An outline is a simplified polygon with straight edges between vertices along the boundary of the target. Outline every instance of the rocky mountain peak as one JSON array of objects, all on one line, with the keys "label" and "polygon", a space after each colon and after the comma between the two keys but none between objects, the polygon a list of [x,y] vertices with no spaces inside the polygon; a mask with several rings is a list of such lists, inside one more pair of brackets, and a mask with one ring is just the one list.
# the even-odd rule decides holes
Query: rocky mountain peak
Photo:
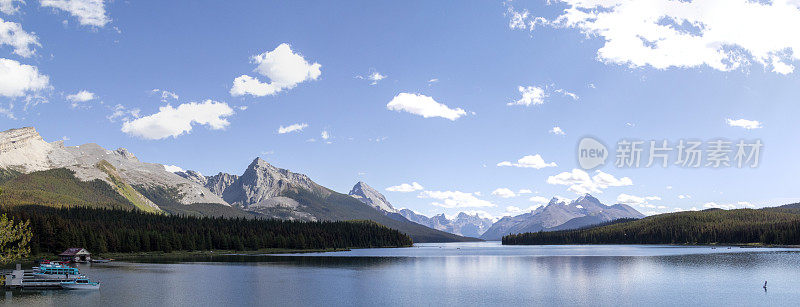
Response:
[{"label": "rocky mountain peak", "polygon": [[547,206],[553,205],[557,205],[559,204],[563,205],[567,203],[564,200],[557,197],[552,197]]},{"label": "rocky mountain peak", "polygon": [[182,177],[190,180],[202,185],[206,185],[208,180],[207,181],[207,177],[204,176],[199,172],[191,170],[185,170],[187,171],[182,171],[176,172],[174,173]]},{"label": "rocky mountain peak", "polygon": [[129,152],[126,148],[119,148],[114,152],[126,159],[135,161],[139,161],[137,157],[133,154]]},{"label": "rocky mountain peak", "polygon": [[235,179],[229,186],[224,189],[223,198],[230,203],[240,205],[246,208],[251,205],[260,203],[274,197],[280,196],[287,190],[294,188],[301,188],[320,195],[326,197],[330,194],[329,190],[313,182],[310,178],[303,174],[295,173],[285,169],[281,169],[273,166],[262,159],[258,157],[254,159],[241,176],[221,176],[226,180]]},{"label": "rocky mountain peak", "polygon": [[396,213],[399,211],[393,207],[386,199],[382,194],[362,181],[360,181],[354,185],[354,186],[348,194],[353,197],[368,205],[384,212]]},{"label": "rocky mountain peak", "polygon": [[575,200],[570,203],[570,205],[579,208],[584,209],[591,213],[600,212],[608,207],[601,203],[598,199],[587,193],[587,194],[581,196]]},{"label": "rocky mountain peak", "polygon": [[28,141],[34,140],[43,141],[42,137],[39,134],[34,127],[24,127],[22,128],[11,129],[1,132],[0,133],[0,150],[4,150],[8,148],[17,148],[23,145]]}]

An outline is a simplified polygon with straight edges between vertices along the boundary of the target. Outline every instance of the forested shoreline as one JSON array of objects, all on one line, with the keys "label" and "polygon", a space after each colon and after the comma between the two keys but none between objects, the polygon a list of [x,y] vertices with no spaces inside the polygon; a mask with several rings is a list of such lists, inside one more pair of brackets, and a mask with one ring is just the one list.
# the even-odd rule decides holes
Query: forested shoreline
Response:
[{"label": "forested shoreline", "polygon": [[526,233],[510,235],[501,238],[504,245],[544,245],[567,244],[752,244],[775,245],[800,245],[800,215],[793,204],[781,207],[760,209],[712,210],[680,212],[650,216],[642,219],[581,229],[549,232]]},{"label": "forested shoreline", "polygon": [[59,208],[31,205],[27,206],[5,206],[0,209],[0,214],[6,214],[9,218],[20,221],[30,221],[30,229],[33,235],[30,244],[31,254],[58,253],[70,247],[83,247],[95,253],[167,252],[205,250],[235,250],[240,251],[266,249],[332,249],[411,246],[412,241],[407,235],[371,221],[334,221],[309,222],[238,218],[202,217],[157,214],[121,209],[103,209],[80,207]]}]

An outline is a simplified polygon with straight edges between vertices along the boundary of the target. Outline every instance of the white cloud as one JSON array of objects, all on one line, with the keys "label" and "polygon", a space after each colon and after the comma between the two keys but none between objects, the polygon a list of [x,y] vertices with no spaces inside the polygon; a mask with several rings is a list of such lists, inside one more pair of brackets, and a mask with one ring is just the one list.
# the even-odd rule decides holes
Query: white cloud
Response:
[{"label": "white cloud", "polygon": [[277,132],[280,134],[284,134],[294,132],[299,132],[308,127],[309,126],[305,123],[296,123],[285,127],[281,125],[278,130]]},{"label": "white cloud", "polygon": [[418,196],[418,198],[429,198],[439,200],[439,202],[433,202],[432,205],[445,208],[454,208],[477,207],[495,207],[496,205],[488,201],[482,200],[476,197],[475,193],[471,193],[456,191],[423,191]]},{"label": "white cloud", "polygon": [[521,189],[516,193],[521,195],[524,194],[532,194],[533,192],[532,190],[528,189]]},{"label": "white cloud", "polygon": [[[650,196],[642,197],[621,193],[617,198],[617,203],[629,205],[648,205],[650,201],[657,200],[661,200],[661,198],[657,196]],[[656,206],[651,207],[656,209]]]},{"label": "white cloud", "polygon": [[540,23],[559,28],[574,28],[591,37],[600,37],[604,43],[597,51],[597,57],[600,61],[637,67],[649,66],[659,69],[678,67],[699,67],[704,65],[722,71],[731,71],[755,62],[776,73],[787,74],[794,71],[792,63],[800,59],[800,37],[785,29],[800,29],[800,4],[796,1],[709,0],[703,1],[641,0],[591,1],[579,0],[560,0],[567,6],[560,15],[549,20],[543,20],[538,17],[513,15],[509,17],[512,24]]},{"label": "white cloud", "polygon": [[22,64],[14,60],[8,59],[0,58],[0,95],[3,96],[13,98],[24,96],[46,89],[50,87],[48,76],[40,74],[37,67],[28,65]]},{"label": "white cloud", "polygon": [[602,193],[602,190],[610,187],[629,186],[633,184],[632,180],[627,177],[617,178],[609,174],[598,170],[595,175],[590,177],[590,175],[584,171],[579,169],[574,169],[570,172],[563,172],[553,176],[549,176],[546,181],[548,184],[569,186],[568,190],[577,194],[596,193]]},{"label": "white cloud", "polygon": [[545,92],[543,88],[535,86],[519,86],[518,90],[521,94],[521,98],[515,101],[508,103],[509,106],[516,105],[525,105],[523,106],[539,105],[544,103],[544,99],[549,96]]},{"label": "white cloud", "polygon": [[691,197],[690,195],[686,195],[682,194],[677,196],[679,197],[677,198],[682,199],[690,199]]},{"label": "white cloud", "polygon": [[50,7],[59,9],[65,11],[78,18],[80,24],[85,25],[100,27],[104,26],[111,21],[106,15],[104,4],[104,0],[40,0],[40,5],[43,7]]},{"label": "white cloud", "polygon": [[400,93],[393,98],[386,106],[388,110],[397,111],[404,111],[412,114],[419,115],[425,118],[436,117],[441,117],[453,121],[461,117],[466,115],[466,111],[460,108],[453,109],[443,104],[436,102],[432,97],[420,94],[404,93]]},{"label": "white cloud", "polygon": [[316,80],[321,74],[321,64],[317,63],[310,64],[302,55],[293,52],[289,44],[283,43],[276,47],[274,50],[250,57],[257,66],[253,71],[270,79],[270,83],[264,83],[254,77],[247,75],[242,75],[234,80],[230,93],[233,96],[241,96],[247,94],[260,97],[263,96],[276,94],[286,89],[291,89],[295,87],[300,83],[305,81]]},{"label": "white cloud", "polygon": [[673,186],[669,185],[665,187],[668,191],[669,190],[673,189]]},{"label": "white cloud", "polygon": [[556,85],[551,83],[551,84],[544,86],[518,86],[518,90],[522,96],[518,100],[507,103],[508,106],[520,105],[527,106],[544,104],[551,93],[557,93],[577,101],[579,98],[577,94],[570,92],[564,89],[553,89]]},{"label": "white cloud", "polygon": [[741,202],[737,202],[737,205],[742,208],[755,208],[755,205],[749,202],[743,201],[739,201]]},{"label": "white cloud", "polygon": [[327,130],[323,130],[321,133],[321,137],[323,140],[327,140],[331,137],[329,132]]},{"label": "white cloud", "polygon": [[497,166],[511,166],[525,168],[532,168],[539,169],[547,167],[554,167],[558,165],[554,162],[546,163],[542,157],[538,154],[534,155],[527,155],[521,158],[515,163],[508,161],[503,161],[497,164]]},{"label": "white cloud", "polygon": [[556,126],[552,128],[549,132],[550,133],[557,135],[565,135],[565,132],[560,127]]},{"label": "white cloud", "polygon": [[761,128],[763,127],[761,122],[753,120],[741,119],[734,120],[732,119],[726,119],[727,124],[732,127],[740,127],[748,130]]},{"label": "white cloud", "polygon": [[736,209],[736,205],[732,204],[718,204],[714,202],[708,202],[703,205],[704,208],[714,208],[723,209],[727,210]]},{"label": "white cloud", "polygon": [[708,202],[703,205],[704,208],[716,208],[728,210],[744,208],[755,208],[755,205],[745,201],[740,201],[735,204],[719,204],[715,202]]},{"label": "white cloud", "polygon": [[545,197],[539,196],[534,196],[530,198],[529,197],[529,201],[536,203],[545,204],[549,203],[549,199]]},{"label": "white cloud", "polygon": [[574,100],[578,100],[579,98],[580,97],[576,94],[572,92],[570,92],[564,89],[556,89],[555,92],[571,98]]},{"label": "white cloud", "polygon": [[0,19],[0,45],[7,45],[12,47],[14,54],[27,58],[35,54],[35,49],[37,46],[41,46],[36,35],[26,32],[19,23],[17,23]]},{"label": "white cloud", "polygon": [[230,116],[234,113],[232,108],[227,103],[208,100],[201,103],[193,102],[182,104],[175,108],[170,105],[164,106],[159,108],[159,112],[151,115],[124,122],[122,127],[122,131],[130,135],[152,140],[163,139],[169,137],[176,137],[185,133],[189,133],[193,128],[193,124],[205,125],[214,130],[224,129],[230,123],[224,118]]},{"label": "white cloud", "polygon": [[530,206],[527,208],[522,208],[515,206],[507,206],[503,215],[512,216],[518,215],[530,212],[535,210],[542,206],[543,205],[532,205],[534,206]]},{"label": "white cloud", "polygon": [[129,109],[124,106],[120,104],[118,104],[109,109],[113,112],[106,117],[110,122],[114,122],[118,119],[122,119],[123,123],[129,121],[135,118],[140,118],[140,110],[137,108]]},{"label": "white cloud", "polygon": [[86,102],[93,100],[97,97],[96,96],[95,94],[86,90],[82,90],[74,94],[66,95],[66,99],[72,102],[72,107],[77,107],[79,103]]},{"label": "white cloud", "polygon": [[165,170],[169,172],[175,173],[178,172],[182,172],[184,171],[181,167],[173,165],[163,165]]},{"label": "white cloud", "polygon": [[153,89],[152,92],[153,93],[160,95],[162,103],[163,102],[168,102],[169,100],[173,100],[177,101],[179,98],[178,94],[175,93],[170,91],[158,89]]},{"label": "white cloud", "polygon": [[424,189],[421,185],[416,182],[412,182],[411,184],[405,183],[399,185],[387,187],[386,190],[392,192],[412,192]]},{"label": "white cloud", "polygon": [[508,3],[510,2],[503,2],[507,6],[507,10],[505,14],[509,19],[509,28],[513,30],[524,30],[533,31],[538,24],[544,24],[548,21],[541,17],[532,17],[527,9],[519,11],[515,10],[513,6]]},{"label": "white cloud", "polygon": [[439,79],[437,78],[433,78],[429,80],[428,83],[429,85],[433,83],[438,83],[439,81]]},{"label": "white cloud", "polygon": [[518,196],[511,190],[507,188],[496,188],[491,194],[491,195],[496,196],[503,198],[510,198]]},{"label": "white cloud", "polygon": [[2,12],[9,15],[13,15],[19,11],[19,7],[13,4],[16,2],[20,2],[18,3],[24,4],[24,0],[0,0],[0,12]]},{"label": "white cloud", "polygon": [[380,73],[376,71],[372,71],[369,75],[365,76],[356,76],[356,78],[360,79],[364,79],[372,81],[369,85],[375,85],[380,81],[386,78],[387,76]]}]

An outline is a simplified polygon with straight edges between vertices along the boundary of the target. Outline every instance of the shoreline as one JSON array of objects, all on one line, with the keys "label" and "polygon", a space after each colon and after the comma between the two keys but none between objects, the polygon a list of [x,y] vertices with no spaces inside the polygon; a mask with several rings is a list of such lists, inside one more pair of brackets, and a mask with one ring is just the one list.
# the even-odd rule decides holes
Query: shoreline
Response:
[{"label": "shoreline", "polygon": [[688,243],[684,244],[668,243],[581,243],[559,244],[500,244],[504,246],[554,246],[559,245],[564,246],[593,245],[628,245],[651,246],[666,246],[687,247],[691,246],[702,247],[730,247],[753,248],[800,248],[800,245],[776,245],[757,243]]},{"label": "shoreline", "polygon": [[[95,254],[92,258],[97,260],[102,259],[112,259],[116,261],[151,259],[162,259],[166,260],[184,258],[224,256],[252,256],[290,254],[321,253],[326,252],[335,252],[350,251],[356,249],[369,249],[367,248],[338,248],[316,249],[297,249],[275,248],[242,251],[236,250],[216,250],[194,251],[151,252],[117,253],[111,253]],[[15,263],[32,263],[41,259],[47,259],[53,261],[57,261],[57,256],[49,253],[40,253],[15,261]],[[370,247],[371,248],[398,248],[413,247],[411,246],[402,246]]]}]

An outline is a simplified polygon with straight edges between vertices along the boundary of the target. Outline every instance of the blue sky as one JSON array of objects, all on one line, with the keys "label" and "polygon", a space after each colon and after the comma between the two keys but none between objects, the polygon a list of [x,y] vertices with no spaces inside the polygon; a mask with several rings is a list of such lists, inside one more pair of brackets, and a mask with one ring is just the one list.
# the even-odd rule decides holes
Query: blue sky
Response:
[{"label": "blue sky", "polygon": [[[764,143],[759,168],[689,169],[679,167],[616,169],[612,160],[598,170],[618,181],[591,193],[607,204],[624,201],[649,214],[690,208],[782,205],[799,198],[792,174],[798,171],[798,127],[792,114],[800,114],[797,65],[800,43],[788,29],[800,24],[800,11],[795,4],[779,2],[764,4],[735,1],[721,7],[715,1],[684,2],[654,0],[645,8],[621,0],[609,7],[582,7],[578,1],[484,2],[435,1],[334,3],[242,1],[232,2],[37,0],[0,2],[2,25],[11,33],[1,37],[0,102],[3,129],[34,125],[46,140],[75,145],[93,142],[108,148],[126,147],[143,161],[179,166],[209,175],[220,171],[239,174],[257,155],[277,166],[304,173],[323,185],[345,193],[358,181],[364,181],[383,192],[394,205],[427,214],[478,211],[494,217],[521,213],[556,195],[573,199],[578,195],[552,177],[578,168],[575,149],[582,136],[594,136],[614,149],[617,140],[759,139]],[[556,167],[503,167],[496,164],[536,155]],[[512,105],[523,98],[519,88],[538,89],[547,96],[529,100],[529,105]],[[279,128],[296,124],[304,129],[278,134]],[[234,80],[244,76],[253,82],[235,89]],[[746,119],[749,128],[729,124],[728,119]],[[416,182],[418,186],[406,189],[392,187]],[[602,14],[588,19],[579,13]],[[551,132],[557,126],[564,134]]]}]

